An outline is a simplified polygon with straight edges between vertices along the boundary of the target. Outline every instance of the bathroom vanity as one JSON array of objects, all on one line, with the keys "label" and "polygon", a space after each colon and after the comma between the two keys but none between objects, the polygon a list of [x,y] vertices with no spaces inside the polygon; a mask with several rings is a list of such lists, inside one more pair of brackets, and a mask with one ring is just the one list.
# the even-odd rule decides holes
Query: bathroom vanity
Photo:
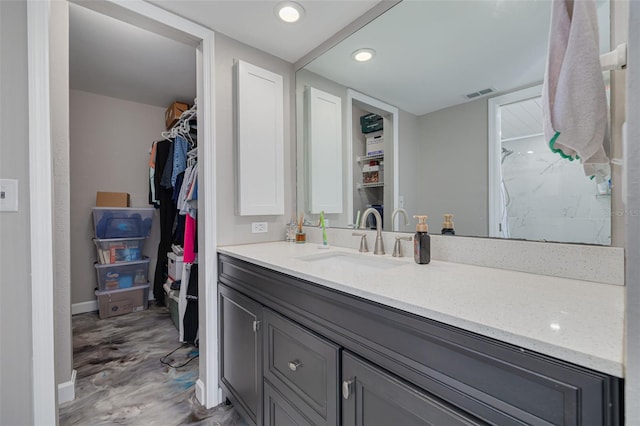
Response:
[{"label": "bathroom vanity", "polygon": [[361,254],[349,249],[318,250],[311,244],[266,243],[219,248],[218,267],[219,275],[218,292],[220,355],[220,384],[226,396],[251,425],[497,425],[622,425],[622,343],[623,293],[621,287],[560,278],[436,261],[429,265],[416,265],[411,260]]}]

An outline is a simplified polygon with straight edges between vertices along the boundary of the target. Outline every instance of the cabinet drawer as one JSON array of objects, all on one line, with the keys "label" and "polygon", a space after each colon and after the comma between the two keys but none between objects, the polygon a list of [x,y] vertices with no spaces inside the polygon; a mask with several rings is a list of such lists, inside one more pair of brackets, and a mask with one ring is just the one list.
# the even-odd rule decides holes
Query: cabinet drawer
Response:
[{"label": "cabinet drawer", "polygon": [[264,346],[266,350],[264,360],[264,376],[277,388],[284,392],[295,406],[304,411],[305,415],[316,425],[337,425],[338,407],[338,371],[339,347],[272,311],[264,309]]}]

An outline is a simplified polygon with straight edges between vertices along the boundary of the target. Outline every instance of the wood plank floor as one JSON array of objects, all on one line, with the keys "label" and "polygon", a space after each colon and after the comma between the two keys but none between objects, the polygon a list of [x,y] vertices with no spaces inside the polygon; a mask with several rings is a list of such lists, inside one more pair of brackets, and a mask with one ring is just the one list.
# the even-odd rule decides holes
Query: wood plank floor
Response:
[{"label": "wood plank floor", "polygon": [[[76,399],[59,407],[60,425],[156,425],[160,426],[191,425],[203,426],[208,425],[233,426],[244,424],[232,406],[224,405],[208,410],[196,401],[194,388],[198,375],[198,357],[182,368],[171,368],[161,363],[160,358],[179,347],[178,333],[166,308],[151,306],[148,310],[101,320],[96,312],[77,315],[72,317],[74,356],[74,367],[77,371],[76,386]],[[198,353],[198,349],[192,346],[180,348],[166,360],[174,365],[181,365]]]}]

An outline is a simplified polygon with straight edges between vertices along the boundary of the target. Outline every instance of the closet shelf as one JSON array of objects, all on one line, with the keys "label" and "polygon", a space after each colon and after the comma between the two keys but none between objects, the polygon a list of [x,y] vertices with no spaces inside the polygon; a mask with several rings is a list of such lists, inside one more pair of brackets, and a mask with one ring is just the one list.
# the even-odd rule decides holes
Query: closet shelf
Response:
[{"label": "closet shelf", "polygon": [[370,188],[377,187],[382,187],[384,186],[384,182],[378,182],[374,183],[370,183],[362,184],[358,184],[358,189]]},{"label": "closet shelf", "polygon": [[357,157],[357,161],[360,162],[358,163],[363,162],[375,160],[379,160],[384,159],[384,154],[377,154],[373,155],[361,156]]}]

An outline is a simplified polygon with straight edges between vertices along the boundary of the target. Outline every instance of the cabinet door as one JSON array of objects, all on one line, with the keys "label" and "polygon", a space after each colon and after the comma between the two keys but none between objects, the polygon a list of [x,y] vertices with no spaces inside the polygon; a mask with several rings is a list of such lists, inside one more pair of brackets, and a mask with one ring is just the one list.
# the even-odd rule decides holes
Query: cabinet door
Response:
[{"label": "cabinet door", "polygon": [[382,426],[395,425],[410,426],[443,425],[451,426],[464,425],[479,425],[483,423],[428,395],[373,365],[343,350],[342,362],[342,392],[343,396],[342,415],[342,426]]},{"label": "cabinet door", "polygon": [[220,364],[220,384],[230,400],[247,421],[254,425],[262,425],[262,412],[261,408],[262,396],[262,337],[261,332],[262,310],[261,305],[237,292],[219,284],[219,334],[221,355]]},{"label": "cabinet door", "polygon": [[341,98],[308,86],[305,91],[306,111],[305,119],[306,153],[305,162],[307,169],[308,187],[307,185],[308,208],[311,213],[317,214],[323,211],[327,213],[343,213],[343,172],[342,155],[343,147]]},{"label": "cabinet door", "polygon": [[264,426],[314,426],[313,422],[306,417],[289,401],[275,388],[271,386],[269,382],[265,380],[264,385],[264,409],[265,413],[264,422]]},{"label": "cabinet door", "polygon": [[235,92],[236,114],[236,141],[237,177],[236,181],[237,213],[241,216],[264,215],[283,215],[285,190],[284,175],[285,164],[284,159],[284,93],[282,76],[243,61],[239,61],[235,64],[236,72]]}]

